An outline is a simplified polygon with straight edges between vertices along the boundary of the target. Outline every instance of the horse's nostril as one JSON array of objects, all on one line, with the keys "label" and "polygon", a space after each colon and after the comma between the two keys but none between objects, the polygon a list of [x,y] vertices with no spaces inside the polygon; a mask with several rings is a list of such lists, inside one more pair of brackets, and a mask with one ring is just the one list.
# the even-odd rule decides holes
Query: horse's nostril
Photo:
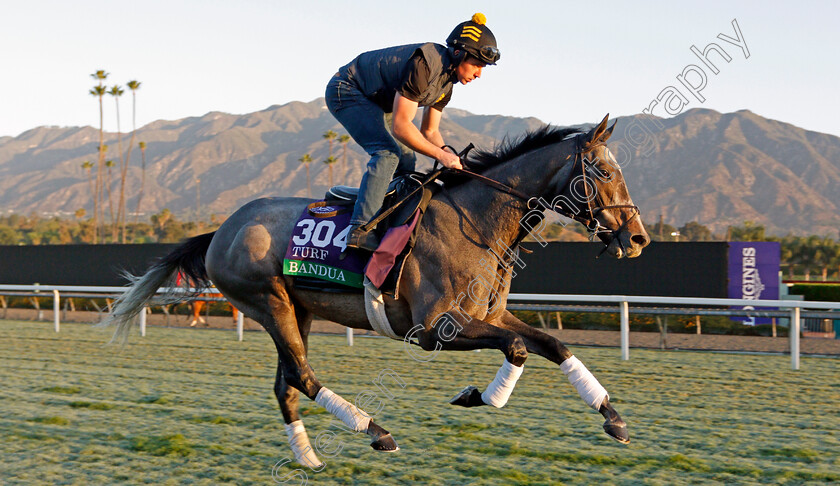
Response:
[{"label": "horse's nostril", "polygon": [[646,247],[649,241],[647,237],[643,235],[639,234],[638,234],[631,236],[631,241],[635,244],[641,247]]}]

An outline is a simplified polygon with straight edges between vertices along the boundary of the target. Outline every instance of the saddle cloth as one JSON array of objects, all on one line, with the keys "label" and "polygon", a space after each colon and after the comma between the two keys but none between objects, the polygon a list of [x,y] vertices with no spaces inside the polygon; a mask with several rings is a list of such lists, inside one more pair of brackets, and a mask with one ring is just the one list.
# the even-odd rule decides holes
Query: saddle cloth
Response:
[{"label": "saddle cloth", "polygon": [[[284,262],[284,275],[294,275],[295,288],[328,292],[360,292],[365,274],[382,293],[398,298],[398,285],[403,266],[413,247],[420,221],[437,185],[416,191],[414,195],[401,204],[399,208],[378,224],[375,230],[382,241],[378,250],[372,254],[364,251],[347,251],[343,260],[339,258],[346,244],[347,226],[358,192],[357,188],[338,186],[332,188],[325,194],[325,200],[310,204],[300,217],[289,245]],[[420,187],[423,174],[414,173],[397,178],[391,183],[382,209],[377,216]],[[331,225],[323,220],[334,220],[335,231],[330,232]],[[305,249],[316,244],[321,246]]]},{"label": "saddle cloth", "polygon": [[346,205],[331,205],[322,200],[309,204],[303,211],[294,228],[283,262],[283,274],[328,282],[342,286],[358,289],[363,288],[363,274],[369,256],[355,251],[348,252],[342,260],[341,255],[346,247],[346,241],[349,230],[349,222],[353,207]]}]

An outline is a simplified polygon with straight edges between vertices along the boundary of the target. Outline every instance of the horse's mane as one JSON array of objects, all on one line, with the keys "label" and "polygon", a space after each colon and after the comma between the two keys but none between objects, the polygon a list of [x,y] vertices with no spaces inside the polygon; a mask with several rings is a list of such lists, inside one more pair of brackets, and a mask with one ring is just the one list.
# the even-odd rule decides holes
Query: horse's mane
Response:
[{"label": "horse's mane", "polygon": [[[579,129],[559,127],[547,125],[527,132],[523,135],[511,138],[505,136],[501,142],[491,150],[478,150],[472,153],[466,161],[465,168],[474,172],[480,173],[511,160],[528,152],[560,142],[568,137],[583,132]],[[444,176],[442,178],[448,187],[455,186],[470,179],[464,176]]]}]

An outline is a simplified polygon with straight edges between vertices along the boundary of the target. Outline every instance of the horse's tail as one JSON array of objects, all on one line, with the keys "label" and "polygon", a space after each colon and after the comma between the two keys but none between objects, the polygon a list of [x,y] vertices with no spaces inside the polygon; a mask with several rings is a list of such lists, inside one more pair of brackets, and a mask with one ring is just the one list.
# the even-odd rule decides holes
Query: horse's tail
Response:
[{"label": "horse's tail", "polygon": [[[168,282],[170,289],[177,287],[176,276],[179,271],[182,276],[182,286],[198,289],[206,287],[210,284],[205,265],[206,253],[215,232],[211,232],[190,238],[152,266],[141,276],[135,276],[127,273],[123,275],[132,282],[131,288],[115,301],[113,309],[100,325],[104,327],[112,325],[116,326],[112,342],[126,342],[136,317],[155,295],[158,289]],[[182,292],[169,292],[155,299],[167,303],[175,303],[186,299],[191,294]]]}]

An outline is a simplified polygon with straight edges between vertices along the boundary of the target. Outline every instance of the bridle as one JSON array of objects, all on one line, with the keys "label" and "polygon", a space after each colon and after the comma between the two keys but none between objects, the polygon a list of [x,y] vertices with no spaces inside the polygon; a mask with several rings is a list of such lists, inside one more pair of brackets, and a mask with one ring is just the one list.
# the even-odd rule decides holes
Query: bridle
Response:
[{"label": "bridle", "polygon": [[[616,240],[623,251],[625,250],[618,236],[634,218],[640,215],[639,206],[626,204],[620,205],[604,205],[592,206],[593,198],[603,203],[602,197],[596,192],[591,198],[589,192],[590,183],[587,179],[593,178],[589,171],[599,171],[599,174],[606,178],[609,174],[595,166],[595,163],[589,161],[584,155],[601,146],[606,146],[605,142],[583,142],[581,136],[577,135],[575,139],[576,145],[574,165],[569,178],[564,185],[565,191],[572,191],[572,185],[576,177],[575,172],[580,161],[580,174],[584,189],[584,198],[586,202],[586,215],[574,214],[567,210],[564,215],[581,223],[586,227],[590,241],[603,234],[611,235],[605,243],[605,250],[613,240]],[[616,229],[612,230],[602,225],[597,217],[602,211],[615,209],[633,209],[633,214],[628,218]],[[592,182],[592,188],[597,187]]]},{"label": "bridle", "polygon": [[[563,185],[563,191],[561,195],[565,193],[582,203],[579,198],[575,197],[572,186],[579,175],[584,185],[584,198],[586,202],[585,213],[559,206],[550,209],[564,216],[579,222],[585,226],[591,242],[595,237],[599,237],[605,246],[601,253],[605,253],[612,241],[616,241],[623,252],[627,252],[618,236],[634,218],[640,215],[640,211],[637,205],[592,205],[593,198],[602,201],[597,192],[590,198],[589,187],[590,183],[587,178],[591,179],[593,175],[587,175],[588,171],[600,170],[584,156],[605,142],[582,142],[582,133],[574,136],[576,146],[574,164],[568,178]],[[513,188],[502,183],[466,169],[444,169],[445,171],[469,177],[498,190],[504,192],[524,201],[529,210],[538,209],[541,205],[539,197],[529,196]],[[633,214],[628,218],[616,229],[612,230],[602,225],[597,217],[602,211],[616,209],[634,209]],[[471,143],[465,150],[458,154],[462,160],[462,164],[466,165],[466,156],[473,147]],[[528,234],[523,227],[513,243],[518,244]],[[455,208],[459,211],[459,207],[449,198]],[[605,239],[600,235],[610,235]],[[580,174],[576,174],[579,165]],[[540,212],[540,218],[545,216]],[[593,182],[591,187],[596,188]]]}]

